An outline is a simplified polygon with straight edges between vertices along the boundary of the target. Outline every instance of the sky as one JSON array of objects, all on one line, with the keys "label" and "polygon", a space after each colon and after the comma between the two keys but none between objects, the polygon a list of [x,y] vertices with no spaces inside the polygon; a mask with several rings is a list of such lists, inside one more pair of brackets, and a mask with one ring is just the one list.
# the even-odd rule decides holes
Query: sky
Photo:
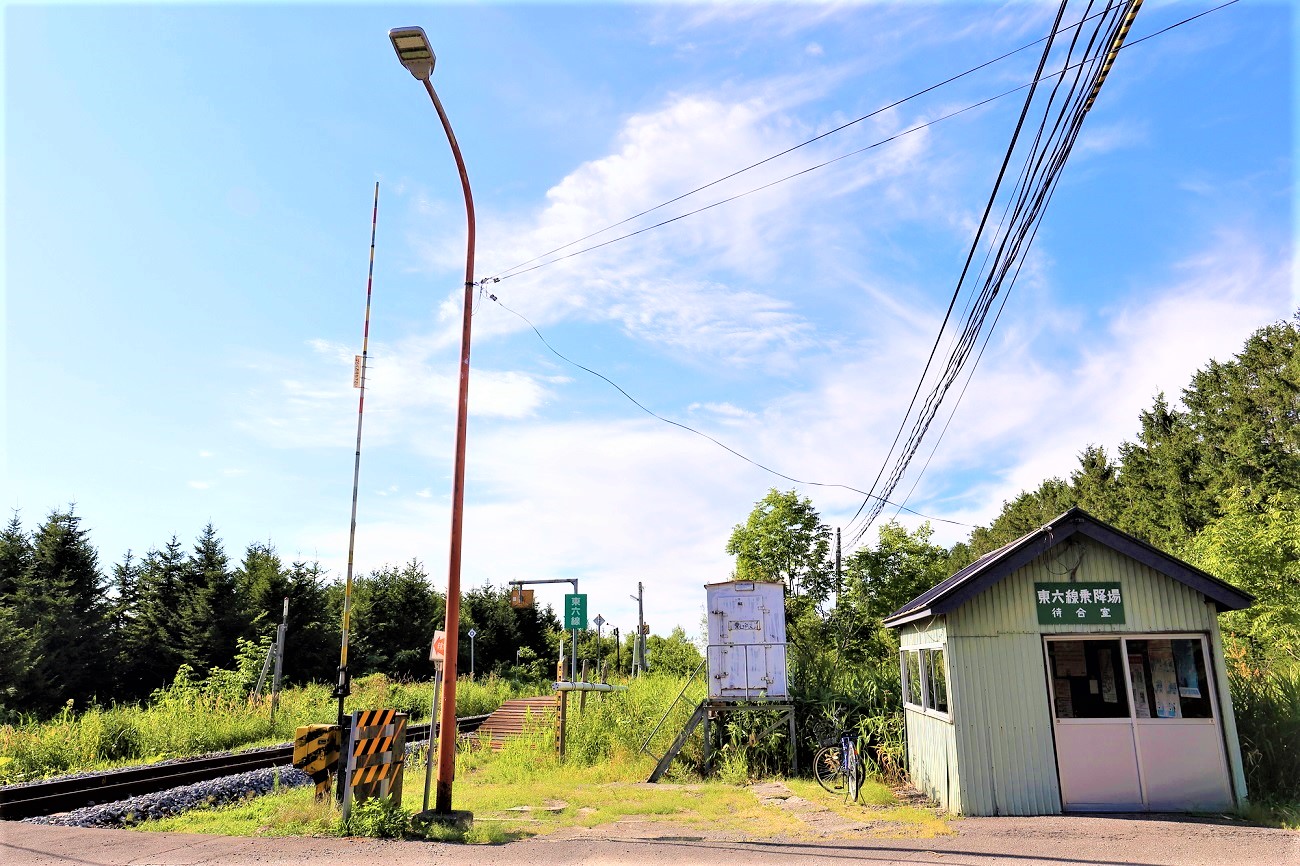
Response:
[{"label": "sky", "polygon": [[[380,183],[355,555],[358,573],[419,559],[440,589],[446,586],[465,232],[463,197],[446,139],[421,84],[399,66],[385,32],[393,26],[423,25],[438,55],[433,80],[464,153],[477,211],[477,278],[518,274],[487,285],[473,314],[463,585],[578,578],[591,615],[629,632],[640,582],[652,632],[700,632],[705,584],[729,578],[728,536],[771,487],[808,495],[828,526],[848,526],[863,498],[847,489],[791,483],[639,408],[611,385],[553,355],[518,312],[562,355],[607,377],[646,407],[793,479],[867,489],[881,468],[944,317],[1025,97],[1022,91],[693,216],[526,273],[509,269],[1048,35],[1054,3],[824,4],[26,5],[4,6],[4,374],[3,505],[29,528],[73,502],[105,568],[179,537],[186,546],[211,521],[235,562],[250,543],[272,543],[285,560],[318,560],[336,580],[346,572],[359,391],[352,387],[353,359],[361,350],[374,185]],[[1070,472],[1086,444],[1115,451],[1159,392],[1175,400],[1199,367],[1231,358],[1252,332],[1300,308],[1294,260],[1295,9],[1287,3],[1244,0],[1122,51],[1084,125],[1021,273],[958,406],[955,387],[893,499],[932,519],[935,543],[955,544],[1021,491]],[[598,237],[597,243],[764,185],[1029,82],[1042,49],[1035,46]],[[1129,37],[1130,44],[1217,3],[1146,2]],[[565,585],[537,587],[537,600],[560,607]],[[890,506],[881,514],[915,528],[923,519]],[[1062,21],[1086,14],[1074,1]]]}]

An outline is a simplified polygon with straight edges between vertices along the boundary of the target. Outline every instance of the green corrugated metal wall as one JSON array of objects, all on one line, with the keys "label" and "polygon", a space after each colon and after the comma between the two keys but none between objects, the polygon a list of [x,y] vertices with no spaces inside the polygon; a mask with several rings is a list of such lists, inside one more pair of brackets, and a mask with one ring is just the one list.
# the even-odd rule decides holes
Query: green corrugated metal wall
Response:
[{"label": "green corrugated metal wall", "polygon": [[[914,787],[937,800],[946,810],[961,812],[959,776],[954,723],[906,708],[905,717],[907,744],[908,771]],[[942,616],[905,628],[900,636],[901,648],[942,645],[946,644],[946,629]],[[956,705],[956,698],[950,673],[948,680],[950,708]],[[945,646],[945,658],[950,672],[954,669],[949,650]]]},{"label": "green corrugated metal wall", "polygon": [[[1098,543],[1076,537],[1022,568],[947,616],[903,627],[900,637],[903,647],[946,641],[952,725],[908,711],[909,770],[918,785],[935,786],[942,777],[950,780],[948,797],[926,790],[953,810],[970,815],[1026,815],[1059,813],[1061,806],[1041,635],[1057,633],[1130,633],[1175,631],[1209,633],[1216,657],[1213,661],[1230,767],[1238,800],[1243,797],[1244,779],[1214,610],[1200,593]],[[1033,583],[1068,581],[1069,568],[1077,563],[1078,582],[1119,582],[1124,593],[1126,621],[1123,625],[1039,625],[1037,618]]]}]

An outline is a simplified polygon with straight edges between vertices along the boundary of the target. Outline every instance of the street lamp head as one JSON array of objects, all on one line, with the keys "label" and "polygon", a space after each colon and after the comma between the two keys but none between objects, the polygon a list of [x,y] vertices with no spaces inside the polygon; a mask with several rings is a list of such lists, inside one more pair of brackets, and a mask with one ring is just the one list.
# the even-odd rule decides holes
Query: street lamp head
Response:
[{"label": "street lamp head", "polygon": [[389,30],[390,39],[401,63],[417,80],[426,81],[430,79],[435,63],[435,56],[424,30],[420,27],[402,27]]}]

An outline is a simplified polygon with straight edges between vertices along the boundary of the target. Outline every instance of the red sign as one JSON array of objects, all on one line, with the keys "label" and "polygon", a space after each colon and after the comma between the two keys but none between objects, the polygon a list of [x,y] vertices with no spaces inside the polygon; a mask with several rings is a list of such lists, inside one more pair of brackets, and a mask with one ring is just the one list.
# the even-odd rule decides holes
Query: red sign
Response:
[{"label": "red sign", "polygon": [[434,637],[432,643],[429,657],[431,661],[440,662],[445,660],[446,634],[444,631],[435,631]]}]

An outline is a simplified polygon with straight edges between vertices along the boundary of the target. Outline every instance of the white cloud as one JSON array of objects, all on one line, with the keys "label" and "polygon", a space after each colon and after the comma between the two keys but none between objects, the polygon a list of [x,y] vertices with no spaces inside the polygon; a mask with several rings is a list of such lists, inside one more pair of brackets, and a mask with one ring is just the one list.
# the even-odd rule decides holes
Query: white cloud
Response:
[{"label": "white cloud", "polygon": [[212,483],[204,481],[192,480],[188,482],[188,487],[197,490],[206,490],[212,487]]}]

